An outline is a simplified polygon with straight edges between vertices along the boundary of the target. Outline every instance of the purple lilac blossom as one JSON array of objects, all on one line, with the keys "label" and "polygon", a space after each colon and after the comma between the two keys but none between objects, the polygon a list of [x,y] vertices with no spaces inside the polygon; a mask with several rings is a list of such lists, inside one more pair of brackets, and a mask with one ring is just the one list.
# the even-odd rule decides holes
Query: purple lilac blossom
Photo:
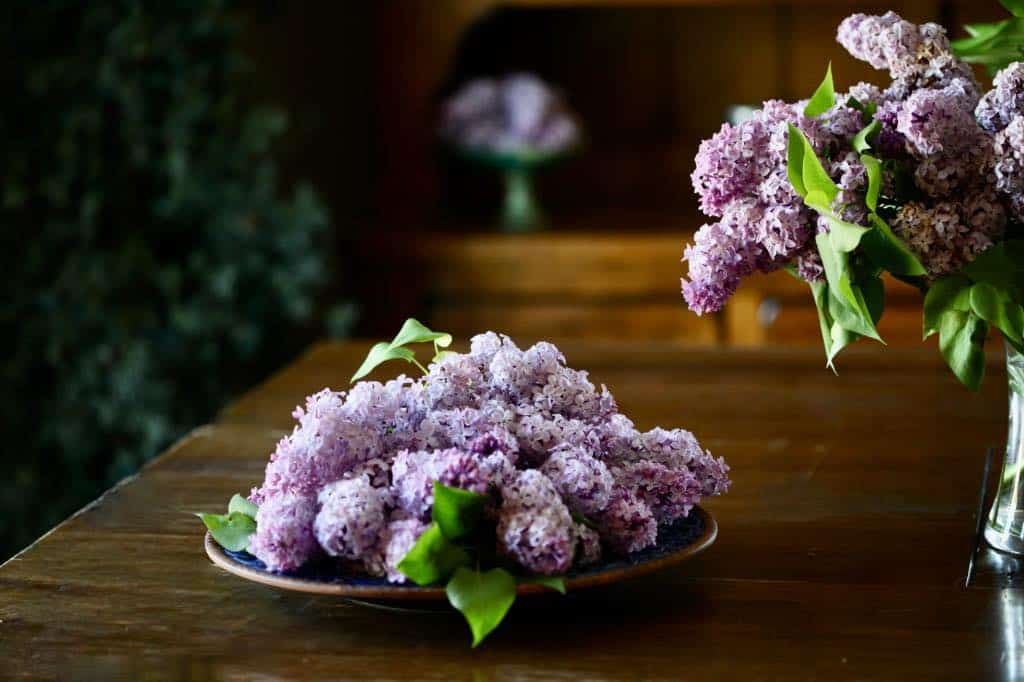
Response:
[{"label": "purple lilac blossom", "polygon": [[605,464],[594,457],[582,448],[563,444],[556,447],[542,466],[540,470],[553,484],[564,501],[572,511],[587,516],[599,512],[608,504],[615,480]]},{"label": "purple lilac blossom", "polygon": [[657,522],[649,506],[637,497],[634,493],[624,486],[616,485],[608,505],[595,517],[602,540],[614,551],[621,554],[629,554],[654,545],[657,537]]},{"label": "purple lilac blossom", "polygon": [[1004,129],[1016,118],[1024,114],[1024,63],[1018,61],[1012,63],[997,73],[993,80],[993,88],[982,97],[975,110],[976,119],[983,129],[993,134]]},{"label": "purple lilac blossom", "polygon": [[375,487],[365,475],[335,482],[323,487],[318,496],[319,509],[313,525],[314,534],[320,546],[328,555],[346,559],[357,560],[374,553],[379,546],[386,524],[387,515],[385,491]]},{"label": "purple lilac blossom", "polygon": [[389,581],[395,583],[404,583],[408,580],[405,575],[398,570],[398,565],[416,542],[430,525],[415,518],[397,518],[389,522],[385,535],[384,562],[386,574]]},{"label": "purple lilac blossom", "polygon": [[[656,430],[641,435],[625,415],[621,415],[607,387],[596,388],[585,372],[566,367],[564,357],[553,345],[541,342],[522,352],[509,338],[489,333],[472,338],[470,354],[451,356],[431,366],[430,375],[416,382],[405,377],[384,383],[363,381],[346,394],[325,390],[313,395],[294,414],[299,423],[293,433],[278,444],[262,485],[251,497],[261,505],[251,549],[273,570],[291,570],[321,552],[337,557],[341,567],[402,581],[396,566],[426,526],[431,514],[434,481],[480,493],[494,492],[486,509],[498,521],[498,545],[530,572],[563,572],[574,561],[594,561],[600,556],[602,538],[619,553],[645,546],[656,536],[658,518],[668,520],[686,512],[699,495],[720,494],[728,485],[725,463],[706,454],[688,432]],[[651,471],[665,481],[641,481],[642,464],[649,460]],[[591,519],[598,531],[573,521],[570,508]]]},{"label": "purple lilac blossom", "polygon": [[572,563],[576,538],[575,524],[553,483],[537,469],[522,471],[502,489],[502,502],[499,511],[497,530],[499,548],[531,572],[546,575],[555,575],[565,572]]},{"label": "purple lilac blossom", "polygon": [[249,551],[266,565],[269,570],[280,572],[298,568],[317,552],[318,546],[313,530],[313,524],[316,513],[316,501],[311,497],[289,492],[285,492],[263,500],[256,514],[257,530],[250,542]]},{"label": "purple lilac blossom", "polygon": [[537,77],[530,74],[514,74],[498,79],[479,79],[468,82],[444,103],[441,116],[440,133],[443,138],[462,148],[500,153],[543,152],[559,153],[568,151],[580,141],[580,131],[574,115],[570,112],[561,94]]}]

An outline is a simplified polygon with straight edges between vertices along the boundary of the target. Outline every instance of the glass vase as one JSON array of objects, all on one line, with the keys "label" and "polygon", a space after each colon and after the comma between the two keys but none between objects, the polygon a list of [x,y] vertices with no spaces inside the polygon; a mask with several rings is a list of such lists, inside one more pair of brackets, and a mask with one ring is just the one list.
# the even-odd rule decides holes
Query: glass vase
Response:
[{"label": "glass vase", "polygon": [[506,231],[517,232],[532,231],[544,227],[545,219],[535,195],[532,171],[527,168],[509,168],[504,171],[505,193],[502,214],[502,226]]},{"label": "glass vase", "polygon": [[1009,402],[1008,429],[1006,449],[996,495],[991,508],[985,530],[985,540],[993,547],[1001,551],[1024,556],[1024,356],[1006,343],[1006,352]]}]

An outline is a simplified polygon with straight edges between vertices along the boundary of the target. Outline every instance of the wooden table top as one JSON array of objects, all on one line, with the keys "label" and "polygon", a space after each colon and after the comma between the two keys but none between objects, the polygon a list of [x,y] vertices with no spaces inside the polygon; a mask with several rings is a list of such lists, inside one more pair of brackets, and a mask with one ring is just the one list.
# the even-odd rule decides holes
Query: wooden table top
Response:
[{"label": "wooden table top", "polygon": [[705,554],[652,577],[540,602],[520,602],[480,650],[471,650],[466,626],[457,613],[395,613],[329,598],[286,593],[238,579],[213,566],[204,554],[202,524],[189,512],[221,509],[231,494],[257,484],[274,443],[291,425],[290,410],[308,393],[325,386],[342,387],[369,345],[323,343],[227,408],[216,423],[200,428],[0,568],[0,677],[249,679],[324,678],[521,680],[560,679],[998,679],[1024,676],[1024,599],[1018,589],[1002,589],[1008,564],[987,550],[974,585],[963,589],[985,448],[1005,438],[1005,376],[994,354],[984,390],[975,396],[958,386],[935,353],[855,348],[841,358],[839,377],[828,372],[818,351],[715,351],[651,345],[563,344],[570,365],[589,368],[594,380],[607,383],[638,427],[683,426],[732,466],[733,489],[705,505],[720,522],[719,540]]}]

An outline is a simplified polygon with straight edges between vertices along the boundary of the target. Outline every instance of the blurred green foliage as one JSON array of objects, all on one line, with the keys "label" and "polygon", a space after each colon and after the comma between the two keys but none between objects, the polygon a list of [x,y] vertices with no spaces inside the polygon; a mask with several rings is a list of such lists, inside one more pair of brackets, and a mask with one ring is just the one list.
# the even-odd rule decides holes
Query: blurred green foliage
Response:
[{"label": "blurred green foliage", "polygon": [[271,145],[287,124],[281,112],[246,105],[247,68],[234,46],[238,28],[219,0],[40,0],[4,8],[3,104],[0,108],[0,222],[3,294],[0,298],[0,348],[3,352],[0,409],[5,441],[0,460],[0,559],[8,556],[194,426],[210,419],[232,394],[257,382],[305,343],[325,267],[317,240],[326,235],[327,218],[322,204],[310,190],[301,187],[285,200],[276,177]]}]

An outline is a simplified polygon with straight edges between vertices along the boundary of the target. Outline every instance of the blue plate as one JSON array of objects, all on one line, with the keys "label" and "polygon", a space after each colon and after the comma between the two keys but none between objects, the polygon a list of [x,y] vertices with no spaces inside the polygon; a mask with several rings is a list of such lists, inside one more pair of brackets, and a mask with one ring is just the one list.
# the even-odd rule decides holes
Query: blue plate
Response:
[{"label": "blue plate", "polygon": [[[310,562],[297,571],[278,573],[268,570],[264,563],[249,553],[225,550],[207,533],[205,543],[207,554],[214,563],[229,572],[252,581],[291,591],[380,600],[415,600],[446,599],[444,587],[422,587],[411,584],[392,584],[384,578],[346,571],[336,560],[327,558]],[[573,590],[602,585],[645,574],[673,564],[695,555],[712,544],[717,537],[717,523],[707,511],[697,505],[688,516],[659,528],[658,543],[654,546],[624,557],[613,557],[592,565],[572,569],[566,576],[566,590]],[[517,589],[519,595],[549,592],[549,588],[537,584],[523,583]]]}]

